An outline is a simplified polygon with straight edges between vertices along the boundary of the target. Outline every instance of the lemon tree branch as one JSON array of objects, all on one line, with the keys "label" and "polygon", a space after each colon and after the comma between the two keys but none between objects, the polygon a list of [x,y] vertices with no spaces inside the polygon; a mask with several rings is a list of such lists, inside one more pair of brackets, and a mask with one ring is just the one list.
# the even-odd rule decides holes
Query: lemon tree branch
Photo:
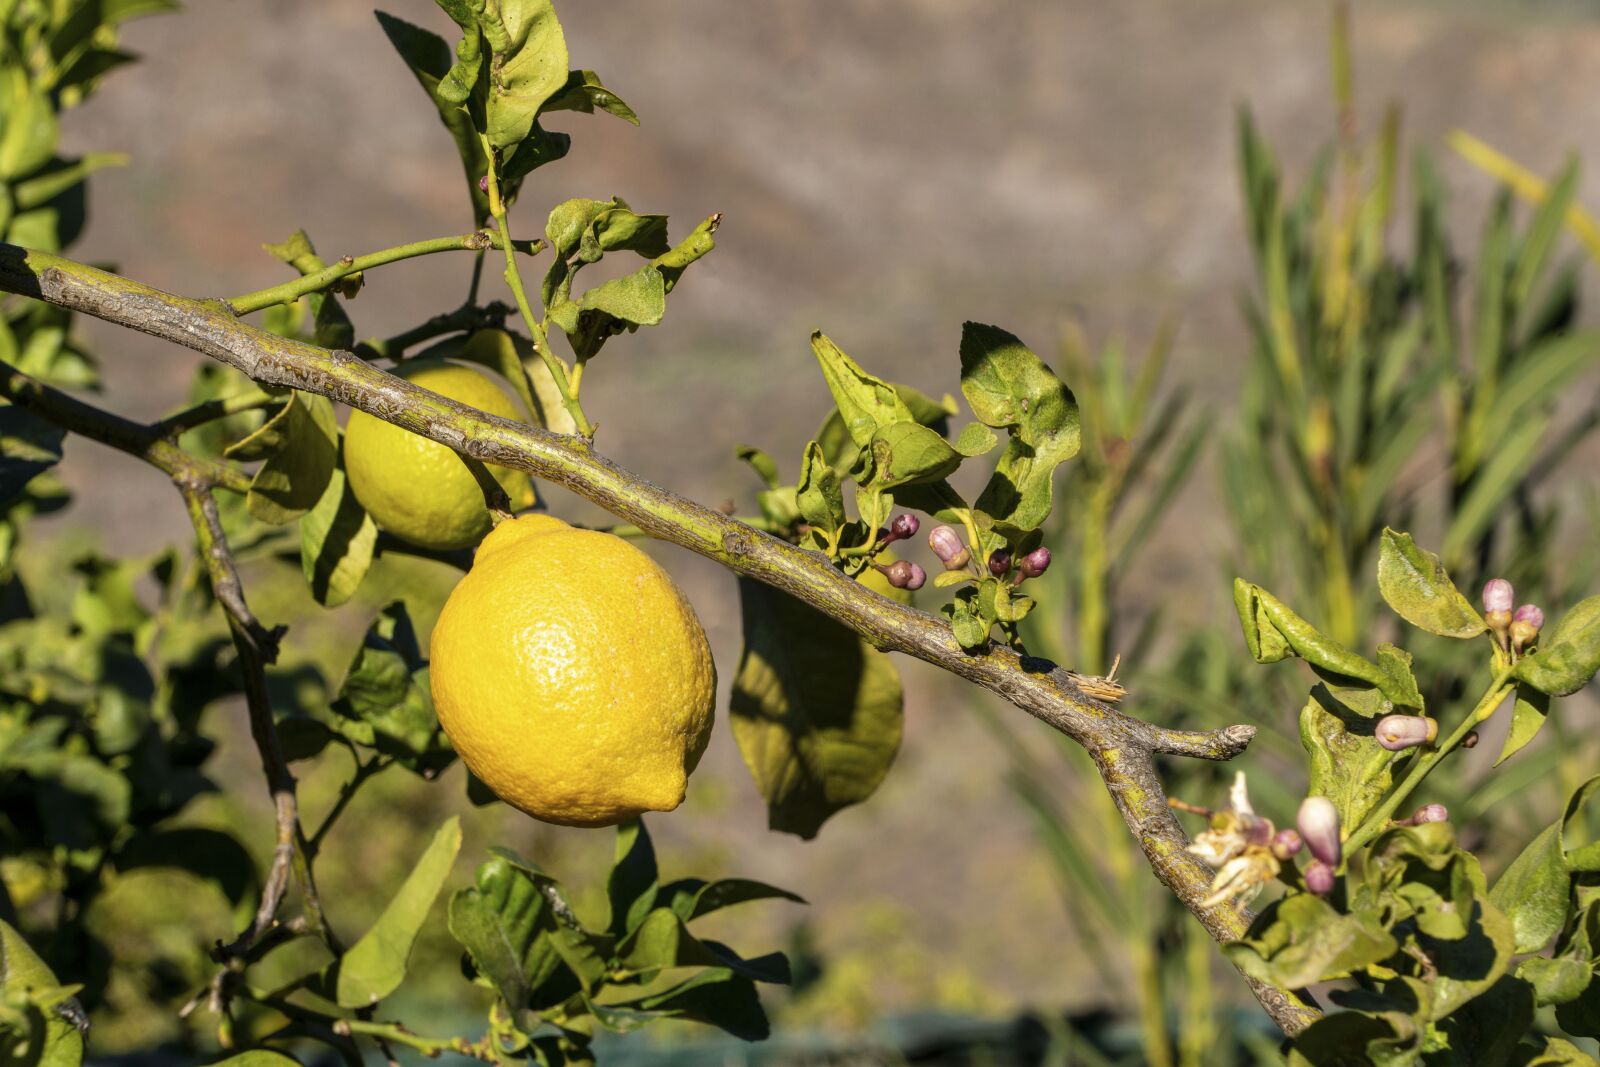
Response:
[{"label": "lemon tree branch", "polygon": [[[1245,750],[1255,729],[1243,724],[1208,732],[1177,731],[1142,721],[1084,693],[1066,669],[995,646],[978,656],[964,652],[943,619],[877,595],[837,571],[825,558],[650,483],[594,452],[586,438],[560,435],[470,409],[375,368],[352,355],[281,338],[240,322],[223,302],[177,296],[52,255],[0,245],[0,287],[178,343],[234,367],[261,383],[292,387],[329,397],[487,463],[518,469],[569,489],[651,536],[679,545],[793,596],[845,625],[882,650],[907,654],[987,689],[1076,741],[1090,753],[1111,796],[1154,872],[1219,942],[1240,938],[1251,917],[1233,906],[1203,907],[1212,871],[1184,850],[1188,840],[1169,809],[1155,764],[1158,754],[1227,760]],[[1298,1033],[1319,1014],[1285,991],[1251,982],[1256,997],[1285,1032]]]}]

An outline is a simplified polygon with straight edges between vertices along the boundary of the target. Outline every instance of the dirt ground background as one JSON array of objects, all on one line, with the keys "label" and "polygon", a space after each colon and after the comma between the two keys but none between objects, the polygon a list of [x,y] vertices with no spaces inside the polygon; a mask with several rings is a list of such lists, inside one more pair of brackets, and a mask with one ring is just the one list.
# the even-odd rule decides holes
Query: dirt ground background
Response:
[{"label": "dirt ground background", "polygon": [[[1331,131],[1324,5],[1251,0],[859,0],[853,3],[571,0],[560,8],[575,65],[596,69],[643,117],[640,130],[607,117],[564,116],[575,150],[529,182],[514,217],[523,234],[539,233],[548,207],[572,195],[622,196],[638,210],[671,213],[676,235],[713,210],[726,213],[716,252],[689,272],[660,327],[614,342],[591,370],[584,396],[606,454],[650,478],[701,500],[750,502],[755,482],[733,456],[741,442],[766,447],[792,470],[827,401],[805,338],[820,327],[874,371],[936,394],[956,389],[956,344],[964,318],[1001,323],[1048,354],[1065,315],[1080,314],[1095,337],[1122,332],[1139,348],[1165,313],[1182,316],[1173,377],[1225,413],[1245,356],[1236,299],[1249,274],[1235,179],[1234,105],[1247,101],[1296,174]],[[67,123],[69,146],[130,151],[132,166],[94,179],[90,228],[76,252],[158,286],[193,295],[231,295],[283,280],[283,268],[258,248],[304,226],[327,258],[465,230],[471,223],[453,150],[433,111],[378,29],[368,0],[191,0],[187,12],[132,25],[125,42],[145,58]],[[1004,761],[955,691],[917,664],[905,663],[909,716],[901,763],[875,802],[840,816],[811,844],[769,834],[730,737],[720,731],[683,814],[655,820],[665,850],[710,857],[805,894],[823,947],[878,945],[911,961],[904,994],[885,994],[874,1010],[945,1001],[993,1010],[1092,1002],[1100,992],[1074,965],[1058,892],[999,776]],[[1442,134],[1461,125],[1544,173],[1571,151],[1600,157],[1600,19],[1591,8],[1368,2],[1354,7],[1361,116],[1370,125],[1390,98],[1402,101],[1408,142],[1443,155]],[[62,470],[81,500],[66,522],[95,530],[120,552],[142,552],[186,535],[185,516],[133,461],[74,441]],[[1196,619],[1222,605],[1215,561],[1226,534],[1203,473],[1182,500],[1134,594]],[[375,272],[351,310],[363,335],[391,333],[460,302],[470,261],[462,255],[404,263]],[[93,325],[117,407],[149,417],[178,404],[197,356]],[[669,549],[660,556],[685,585],[707,624],[726,687],[740,644],[734,585],[721,571]],[[1441,158],[1467,247],[1490,186],[1460,161]],[[541,831],[536,840],[583,866],[611,846],[577,833]],[[388,0],[388,11],[444,32],[450,27],[429,0]],[[418,848],[431,822],[383,845],[397,860]],[[330,626],[352,634],[365,624],[370,604],[349,607]]]}]

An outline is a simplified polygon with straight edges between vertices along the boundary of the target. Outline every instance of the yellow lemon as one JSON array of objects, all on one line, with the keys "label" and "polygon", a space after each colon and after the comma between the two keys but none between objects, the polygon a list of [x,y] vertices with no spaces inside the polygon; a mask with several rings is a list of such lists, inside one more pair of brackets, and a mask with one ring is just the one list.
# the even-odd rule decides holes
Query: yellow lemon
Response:
[{"label": "yellow lemon", "polygon": [[571,826],[605,826],[647,811],[671,811],[683,801],[688,776],[700,759],[711,732],[716,679],[708,642],[692,607],[667,573],[638,548],[609,533],[576,529],[551,516],[538,514],[502,522],[481,542],[471,569],[451,593],[432,632],[430,682],[439,722],[467,766],[502,799],[539,820]]},{"label": "yellow lemon", "polygon": [[[380,528],[424,549],[451,550],[472,547],[488,532],[491,522],[480,486],[461,458],[454,450],[359,411],[352,413],[345,431],[344,460],[349,484],[356,497]],[[394,372],[416,385],[486,412],[512,419],[527,418],[489,372],[476,367],[433,360],[403,364]],[[489,470],[504,489],[515,508],[531,503],[531,483],[525,473],[491,465]]]}]

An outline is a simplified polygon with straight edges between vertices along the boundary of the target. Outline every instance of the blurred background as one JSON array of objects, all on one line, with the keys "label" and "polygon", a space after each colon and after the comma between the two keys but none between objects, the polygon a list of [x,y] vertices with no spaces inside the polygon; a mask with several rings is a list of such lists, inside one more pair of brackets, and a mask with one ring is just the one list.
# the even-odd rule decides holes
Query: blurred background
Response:
[{"label": "blurred background", "polygon": [[[1227,593],[1231,575],[1246,566],[1315,620],[1343,594],[1311,588],[1292,551],[1250,525],[1250,494],[1270,491],[1233,446],[1303,466],[1305,445],[1263,413],[1275,394],[1247,308],[1263,305],[1261,237],[1242,190],[1238,106],[1247,105],[1293,200],[1339,133],[1364,191],[1382,168],[1385,109],[1396,103],[1401,127],[1388,245],[1407,264],[1419,244],[1413,154],[1434,157],[1443,232],[1454,246],[1463,331],[1470,330],[1473,262],[1498,184],[1445,145],[1450,130],[1466,129],[1545,179],[1600,149],[1600,7],[1577,3],[1353,3],[1349,25],[1356,94],[1342,111],[1331,72],[1329,9],[1274,0],[1141,1],[867,0],[850,4],[605,0],[561,8],[574,65],[598,70],[644,123],[562,115],[574,151],[524,185],[513,228],[536,235],[550,206],[571,196],[621,196],[637,210],[671,214],[676,238],[713,210],[726,213],[714,253],[690,272],[661,326],[615,342],[589,376],[585,400],[606,455],[696,500],[749,507],[759,483],[733,454],[740,443],[768,449],[790,477],[829,400],[806,341],[820,327],[873,372],[936,396],[958,392],[956,348],[963,319],[1002,324],[1051,361],[1085,403],[1151,364],[1166,328],[1171,346],[1145,409],[1126,408],[1058,489],[1058,598],[1035,638],[1069,665],[1102,672],[1119,652],[1134,714],[1180,722],[1251,721],[1276,734],[1250,755],[1284,779],[1264,802],[1282,820],[1302,787],[1293,722],[1304,680],[1248,666]],[[772,832],[728,732],[720,730],[680,812],[650,820],[666,873],[739,874],[794,889],[811,904],[752,907],[720,919],[740,946],[790,949],[805,981],[769,1002],[782,1033],[769,1050],[716,1046],[717,1062],[916,1061],[989,1054],[991,1062],[1228,1062],[1271,1044],[1239,982],[1176,915],[1101,804],[1093,776],[1036,724],[903,659],[908,711],[903,751],[878,796],[838,816],[810,843]],[[471,227],[451,141],[362,0],[193,0],[181,14],[130,23],[122,40],[143,59],[65,121],[65,151],[127,150],[133,162],[92,181],[89,225],[74,254],[174,292],[218,297],[280,282],[287,271],[259,247],[304,227],[327,260]],[[363,929],[446,811],[469,813],[463,869],[491,843],[509,843],[572,883],[600,893],[611,836],[539,826],[511,812],[469,807],[459,766],[425,790],[400,769],[360,796],[328,845],[324,893],[341,926]],[[1600,440],[1583,433],[1600,381],[1600,348],[1591,348],[1532,399],[1551,429],[1490,502],[1489,529],[1461,532],[1452,569],[1465,589],[1537,545],[1548,611],[1564,602],[1596,546],[1590,499]],[[77,506],[47,521],[61,542],[139,554],[190,538],[186,516],[134,460],[74,439],[60,469]],[[1397,439],[1378,415],[1356,419],[1371,438],[1403,442],[1384,481],[1377,527],[1415,517],[1420,540],[1437,546],[1463,505],[1461,445],[1446,416]],[[378,605],[402,595],[423,633],[457,572],[428,562],[385,559],[354,602],[290,631],[284,676],[310,666],[335,685]],[[394,334],[465,296],[471,260],[438,255],[376,270],[350,308],[360,336]],[[182,403],[197,356],[86,321],[118,411],[148,419]],[[119,956],[192,958],[192,914],[169,913],[178,875],[127,891],[103,933]],[[726,689],[741,647],[735,586],[729,575],[685,552],[656,549],[706,623]],[[439,978],[420,967],[404,992],[407,1022],[443,1029],[482,1013],[440,922],[428,929]],[[101,1055],[132,1054],[173,1039],[178,1027],[162,989],[111,987],[95,1036]],[[1518,758],[1552,779],[1502,820],[1507,841],[1546,821],[1593,750],[1577,722]],[[269,623],[314,612],[298,581],[270,581],[279,564],[261,560],[251,588],[256,613]],[[223,778],[259,775],[239,706],[211,719]],[[265,796],[245,787],[197,806],[197,821],[254,820],[259,844],[271,839]],[[1595,272],[1564,232],[1539,291],[1592,292]],[[325,808],[350,768],[333,753],[301,771],[309,811]],[[1372,564],[1359,522],[1340,527],[1357,600],[1370,595]],[[430,0],[389,0],[384,9],[445,34],[451,27]],[[1093,525],[1126,492],[1138,541]],[[1149,462],[1123,486],[1125,443],[1155,439]],[[629,1039],[658,1063],[689,1031]],[[1381,640],[1359,603],[1345,617],[1362,646]],[[1408,405],[1432,411],[1444,388],[1431,381]],[[1197,803],[1218,779],[1184,768]],[[581,502],[554,498],[557,514],[594,518]],[[1290,264],[1318,291],[1312,252]],[[1493,846],[1489,798],[1472,813]],[[214,936],[229,935],[228,909],[217,900]],[[710,1062],[706,1046],[691,1046],[680,1062]],[[1360,450],[1347,468],[1378,480]],[[1499,752],[1497,727],[1474,758]],[[1600,203],[1580,179],[1575,203]],[[1532,209],[1511,210],[1519,234]]]}]

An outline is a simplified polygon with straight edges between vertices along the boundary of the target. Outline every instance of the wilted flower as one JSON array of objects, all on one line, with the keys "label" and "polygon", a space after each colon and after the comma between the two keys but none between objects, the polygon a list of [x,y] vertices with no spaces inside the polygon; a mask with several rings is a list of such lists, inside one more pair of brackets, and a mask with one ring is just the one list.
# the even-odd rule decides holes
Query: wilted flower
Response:
[{"label": "wilted flower", "polygon": [[1303,874],[1306,887],[1309,892],[1319,897],[1324,896],[1331,892],[1334,886],[1335,874],[1333,867],[1321,861],[1313,861],[1304,869]]},{"label": "wilted flower", "polygon": [[1256,815],[1249,801],[1245,776],[1239,772],[1230,794],[1230,808],[1213,813],[1210,828],[1196,836],[1187,850],[1217,870],[1209,892],[1201,906],[1211,907],[1233,899],[1248,900],[1280,872],[1280,862],[1273,849],[1276,833],[1271,821]]},{"label": "wilted flower", "polygon": [[1308,796],[1301,804],[1297,817],[1297,826],[1304,841],[1315,859],[1332,867],[1337,867],[1342,855],[1339,813],[1331,800],[1322,796]]},{"label": "wilted flower", "polygon": [[1425,716],[1403,715],[1387,715],[1376,724],[1375,735],[1378,742],[1382,747],[1391,751],[1401,751],[1434,741],[1437,736],[1438,728],[1437,720]]}]

